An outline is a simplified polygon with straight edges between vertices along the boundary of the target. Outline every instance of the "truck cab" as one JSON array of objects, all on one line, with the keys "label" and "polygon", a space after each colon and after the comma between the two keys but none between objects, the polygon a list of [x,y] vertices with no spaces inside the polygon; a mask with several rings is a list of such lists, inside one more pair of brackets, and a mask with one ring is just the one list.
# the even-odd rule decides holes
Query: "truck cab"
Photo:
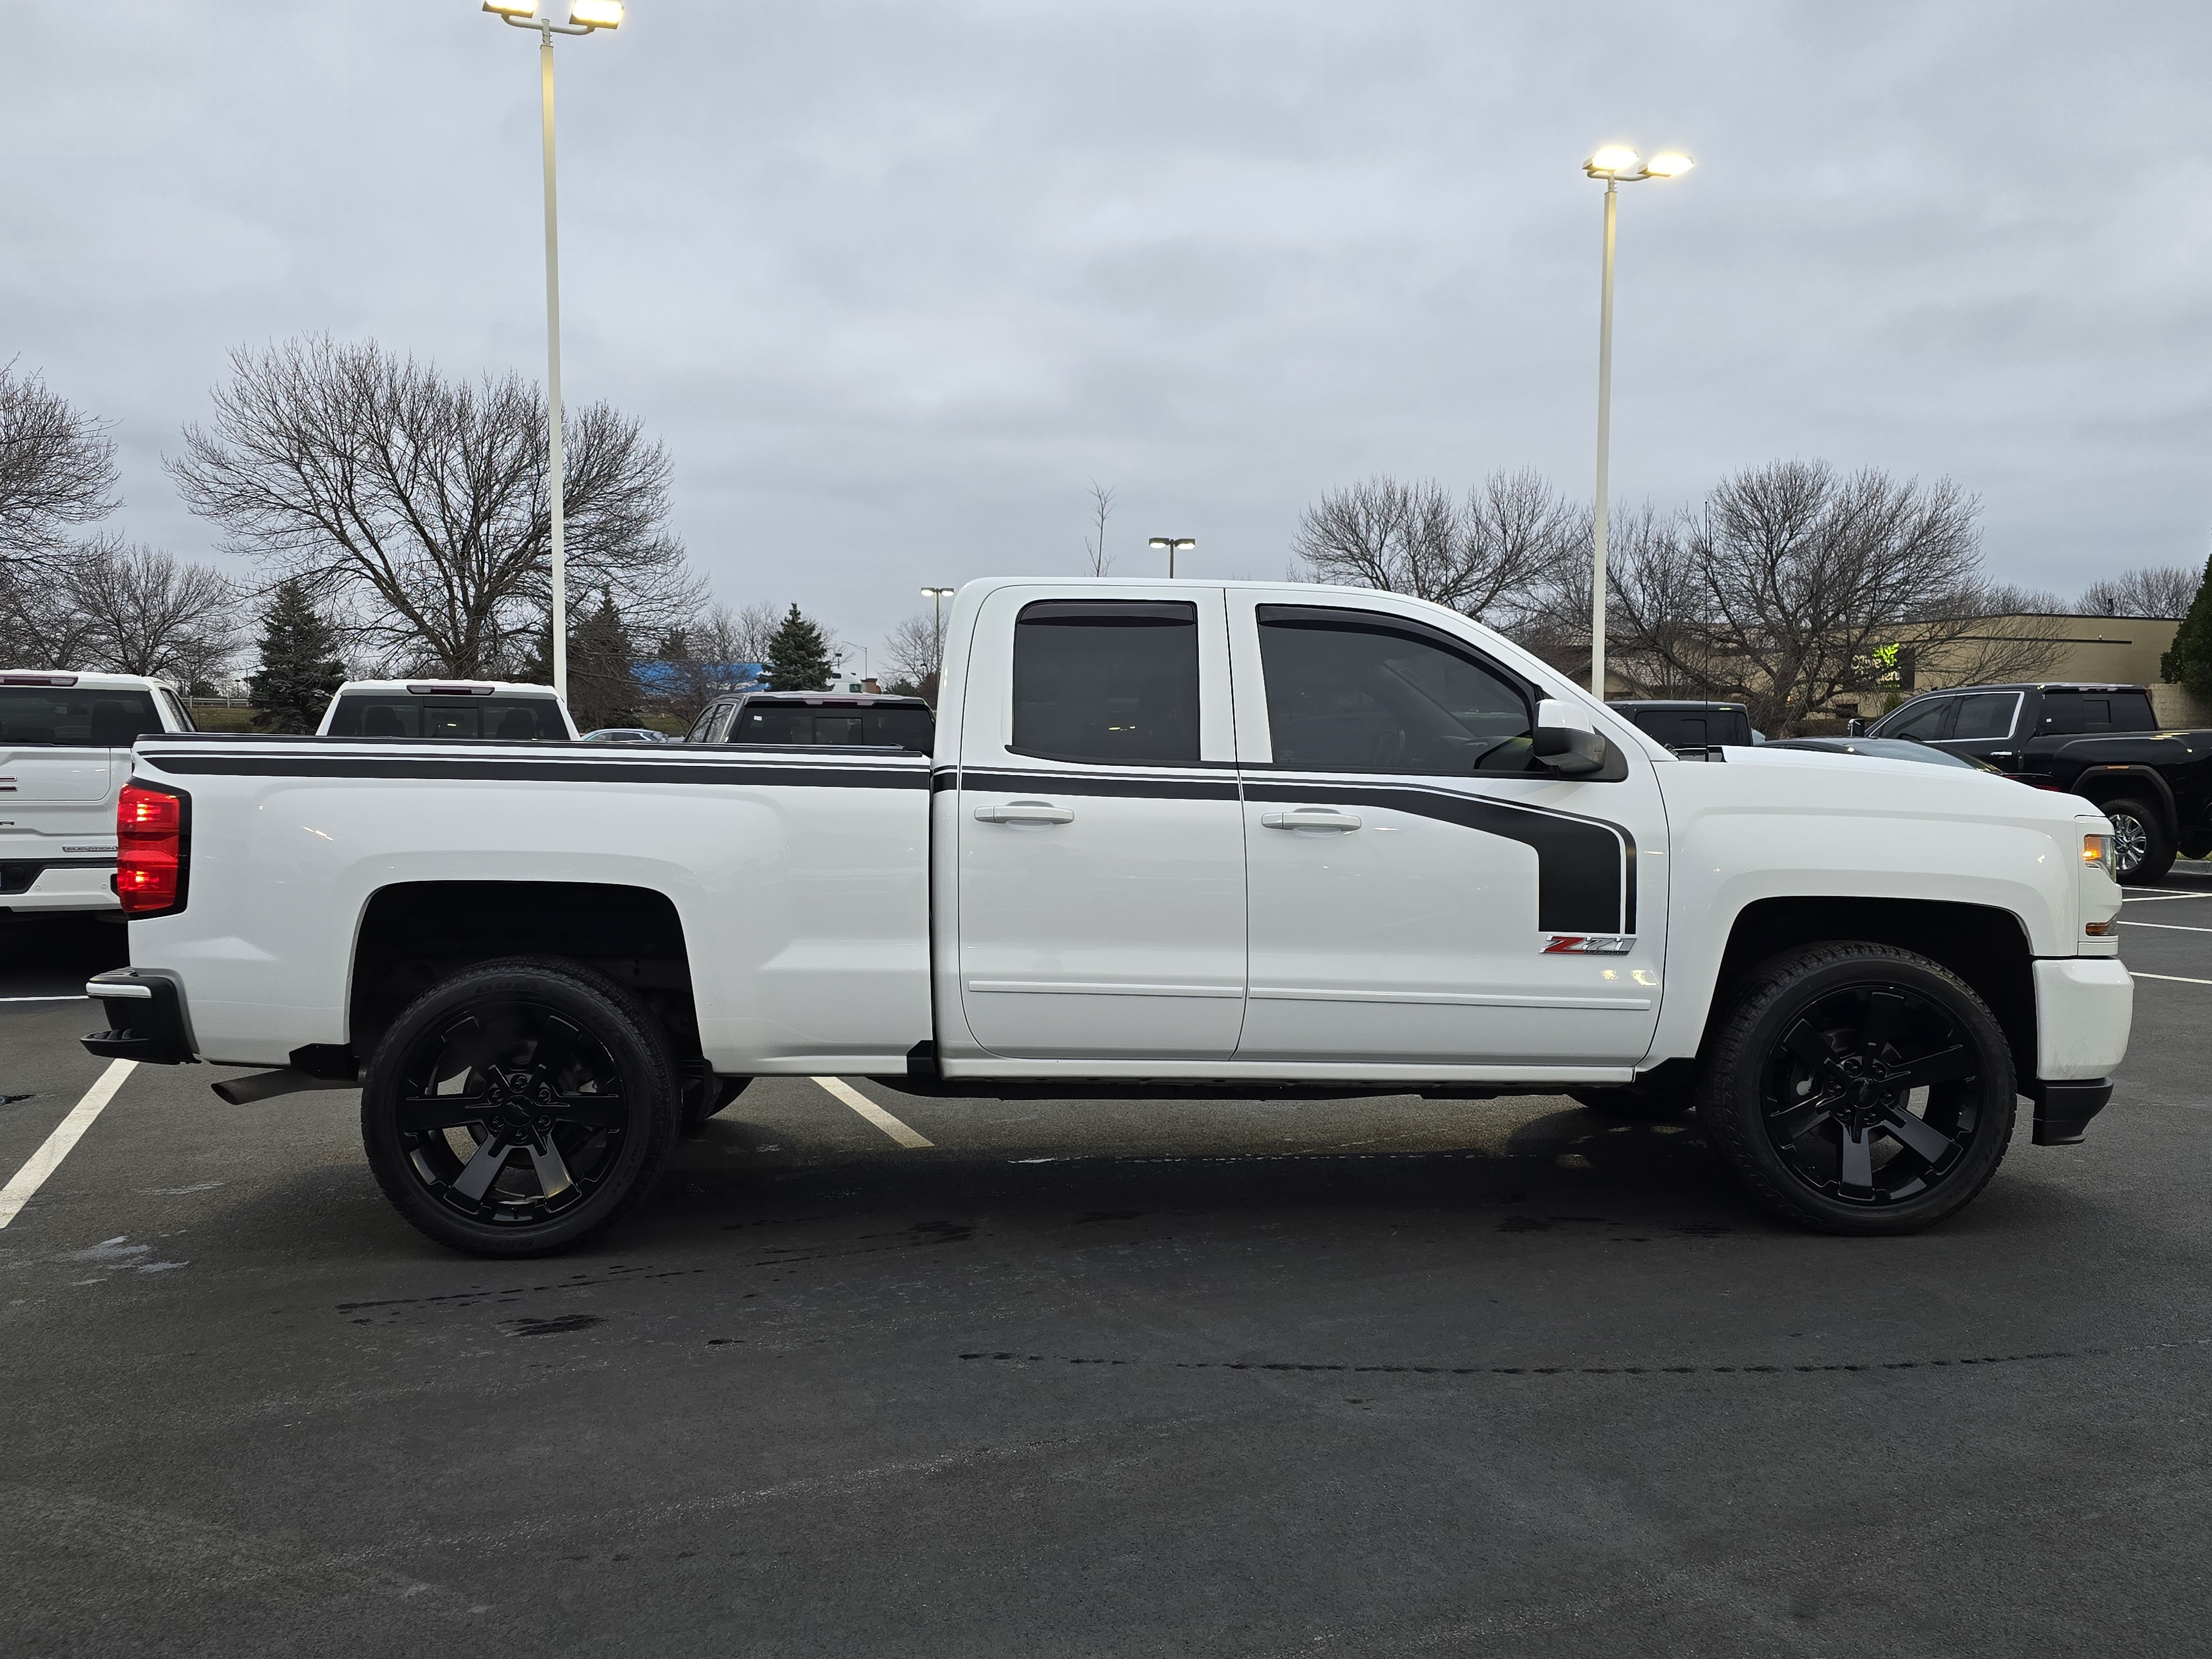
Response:
[{"label": "truck cab", "polygon": [[524,684],[442,680],[362,680],[345,682],[333,695],[316,735],[349,738],[422,739],[478,738],[501,741],[565,741],[576,739],[579,733],[565,707],[550,686]]},{"label": "truck cab", "polygon": [[1880,718],[1867,730],[1869,736],[1911,739],[1990,763],[2010,775],[2033,778],[2050,774],[2054,756],[2082,737],[2156,732],[2159,726],[2147,688],[2138,685],[2077,683],[2024,683],[1958,688],[1922,694]]}]

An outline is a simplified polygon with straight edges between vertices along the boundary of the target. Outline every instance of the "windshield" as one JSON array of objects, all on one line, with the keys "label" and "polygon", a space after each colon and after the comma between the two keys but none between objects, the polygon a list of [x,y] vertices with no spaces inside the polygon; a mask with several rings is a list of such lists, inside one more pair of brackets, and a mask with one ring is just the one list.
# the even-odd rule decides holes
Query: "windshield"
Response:
[{"label": "windshield", "polygon": [[503,741],[568,740],[556,701],[549,697],[428,697],[392,693],[355,693],[341,696],[328,733],[334,737],[422,738],[489,738]]},{"label": "windshield", "polygon": [[928,754],[933,750],[934,716],[927,708],[912,706],[812,705],[755,702],[742,707],[725,740],[731,743],[785,745],[822,744],[899,747]]},{"label": "windshield", "polygon": [[150,692],[137,689],[106,690],[0,687],[0,744],[13,746],[65,746],[118,749],[130,747],[139,734],[161,732],[163,727]]}]

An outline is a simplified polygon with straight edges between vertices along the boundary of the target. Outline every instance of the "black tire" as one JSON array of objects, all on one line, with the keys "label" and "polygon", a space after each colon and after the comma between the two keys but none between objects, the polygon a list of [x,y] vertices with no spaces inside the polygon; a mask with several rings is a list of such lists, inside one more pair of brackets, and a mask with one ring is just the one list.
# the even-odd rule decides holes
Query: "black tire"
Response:
[{"label": "black tire", "polygon": [[2115,880],[2133,885],[2157,881],[2169,873],[2176,855],[2176,847],[2165,825],[2164,817],[2154,805],[2135,799],[2120,799],[2100,804],[2098,808],[2112,823],[2113,830],[2112,873]]},{"label": "black tire", "polygon": [[362,1091],[362,1130],[370,1166],[386,1196],[409,1221],[435,1241],[479,1255],[514,1259],[566,1249],[616,1221],[648,1193],[675,1142],[680,1124],[680,1082],[662,1030],[635,996],[596,973],[559,959],[513,958],[475,965],[425,992],[393,1022],[371,1058]]},{"label": "black tire", "polygon": [[2212,855],[2212,831],[2200,830],[2191,831],[2179,839],[2178,848],[2179,856],[2193,860],[2203,860]]},{"label": "black tire", "polygon": [[1899,947],[1845,941],[1803,948],[1769,960],[1735,989],[1735,1007],[1723,1017],[1698,1085],[1698,1114],[1714,1147],[1758,1200],[1788,1219],[1819,1231],[1864,1237],[1911,1233],[1954,1213],[1985,1188],[2005,1153],[2014,1128],[2015,1083],[2010,1049],[2001,1028],[1974,990],[1942,966]]},{"label": "black tire", "polygon": [[687,1076],[684,1080],[683,1124],[686,1131],[696,1130],[743,1093],[753,1079],[749,1076],[725,1077],[708,1073]]}]

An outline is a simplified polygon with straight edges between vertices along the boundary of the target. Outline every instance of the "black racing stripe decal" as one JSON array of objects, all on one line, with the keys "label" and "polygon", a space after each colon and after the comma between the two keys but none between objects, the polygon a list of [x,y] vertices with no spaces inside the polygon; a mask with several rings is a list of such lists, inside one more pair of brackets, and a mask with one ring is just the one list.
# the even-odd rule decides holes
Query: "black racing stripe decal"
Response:
[{"label": "black racing stripe decal", "polygon": [[968,768],[961,776],[961,787],[991,791],[1033,791],[1082,795],[1135,798],[1238,800],[1240,786],[1233,777],[1166,777],[1153,775],[1107,775],[1036,771],[980,770]]},{"label": "black racing stripe decal", "polygon": [[932,779],[933,793],[958,789],[961,785],[958,771],[948,769],[935,773]]},{"label": "black racing stripe decal", "polygon": [[929,774],[918,767],[880,769],[614,760],[566,762],[515,758],[450,759],[441,757],[158,755],[142,752],[141,763],[169,773],[316,778],[356,778],[434,782],[511,781],[672,785],[768,786],[928,790]]},{"label": "black racing stripe decal", "polygon": [[1245,791],[1248,800],[1372,805],[1410,813],[1511,839],[1533,848],[1539,856],[1537,928],[1544,933],[1632,933],[1636,931],[1633,836],[1620,826],[1482,797],[1437,790],[1359,785],[1292,784],[1262,777],[1247,779]]}]

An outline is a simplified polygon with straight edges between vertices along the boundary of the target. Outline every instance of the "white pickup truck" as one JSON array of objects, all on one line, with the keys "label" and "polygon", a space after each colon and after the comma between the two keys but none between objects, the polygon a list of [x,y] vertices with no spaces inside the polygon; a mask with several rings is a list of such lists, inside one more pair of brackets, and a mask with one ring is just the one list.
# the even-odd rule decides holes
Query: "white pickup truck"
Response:
[{"label": "white pickup truck", "polygon": [[851,1074],[937,1097],[1567,1094],[1595,1110],[1698,1114],[1712,1144],[1762,1201],[1802,1224],[1844,1233],[1899,1233],[1955,1212],[1991,1178],[2027,1097],[2038,1145],[2079,1141],[2125,1051],[2133,986],[2117,955],[2106,822],[2081,800],[1973,772],[1819,753],[1730,748],[1721,764],[1683,763],[1536,659],[1450,611],[1389,594],[1312,586],[995,579],[969,583],[951,609],[935,756],[881,749],[161,736],[142,738],[119,815],[132,965],[93,981],[112,1028],[86,1041],[96,1054],[275,1068],[218,1088],[234,1101],[314,1086],[359,1086],[368,1162],[396,1206],[432,1237],[484,1255],[532,1255],[574,1243],[641,1200],[679,1132],[759,1074]]}]

